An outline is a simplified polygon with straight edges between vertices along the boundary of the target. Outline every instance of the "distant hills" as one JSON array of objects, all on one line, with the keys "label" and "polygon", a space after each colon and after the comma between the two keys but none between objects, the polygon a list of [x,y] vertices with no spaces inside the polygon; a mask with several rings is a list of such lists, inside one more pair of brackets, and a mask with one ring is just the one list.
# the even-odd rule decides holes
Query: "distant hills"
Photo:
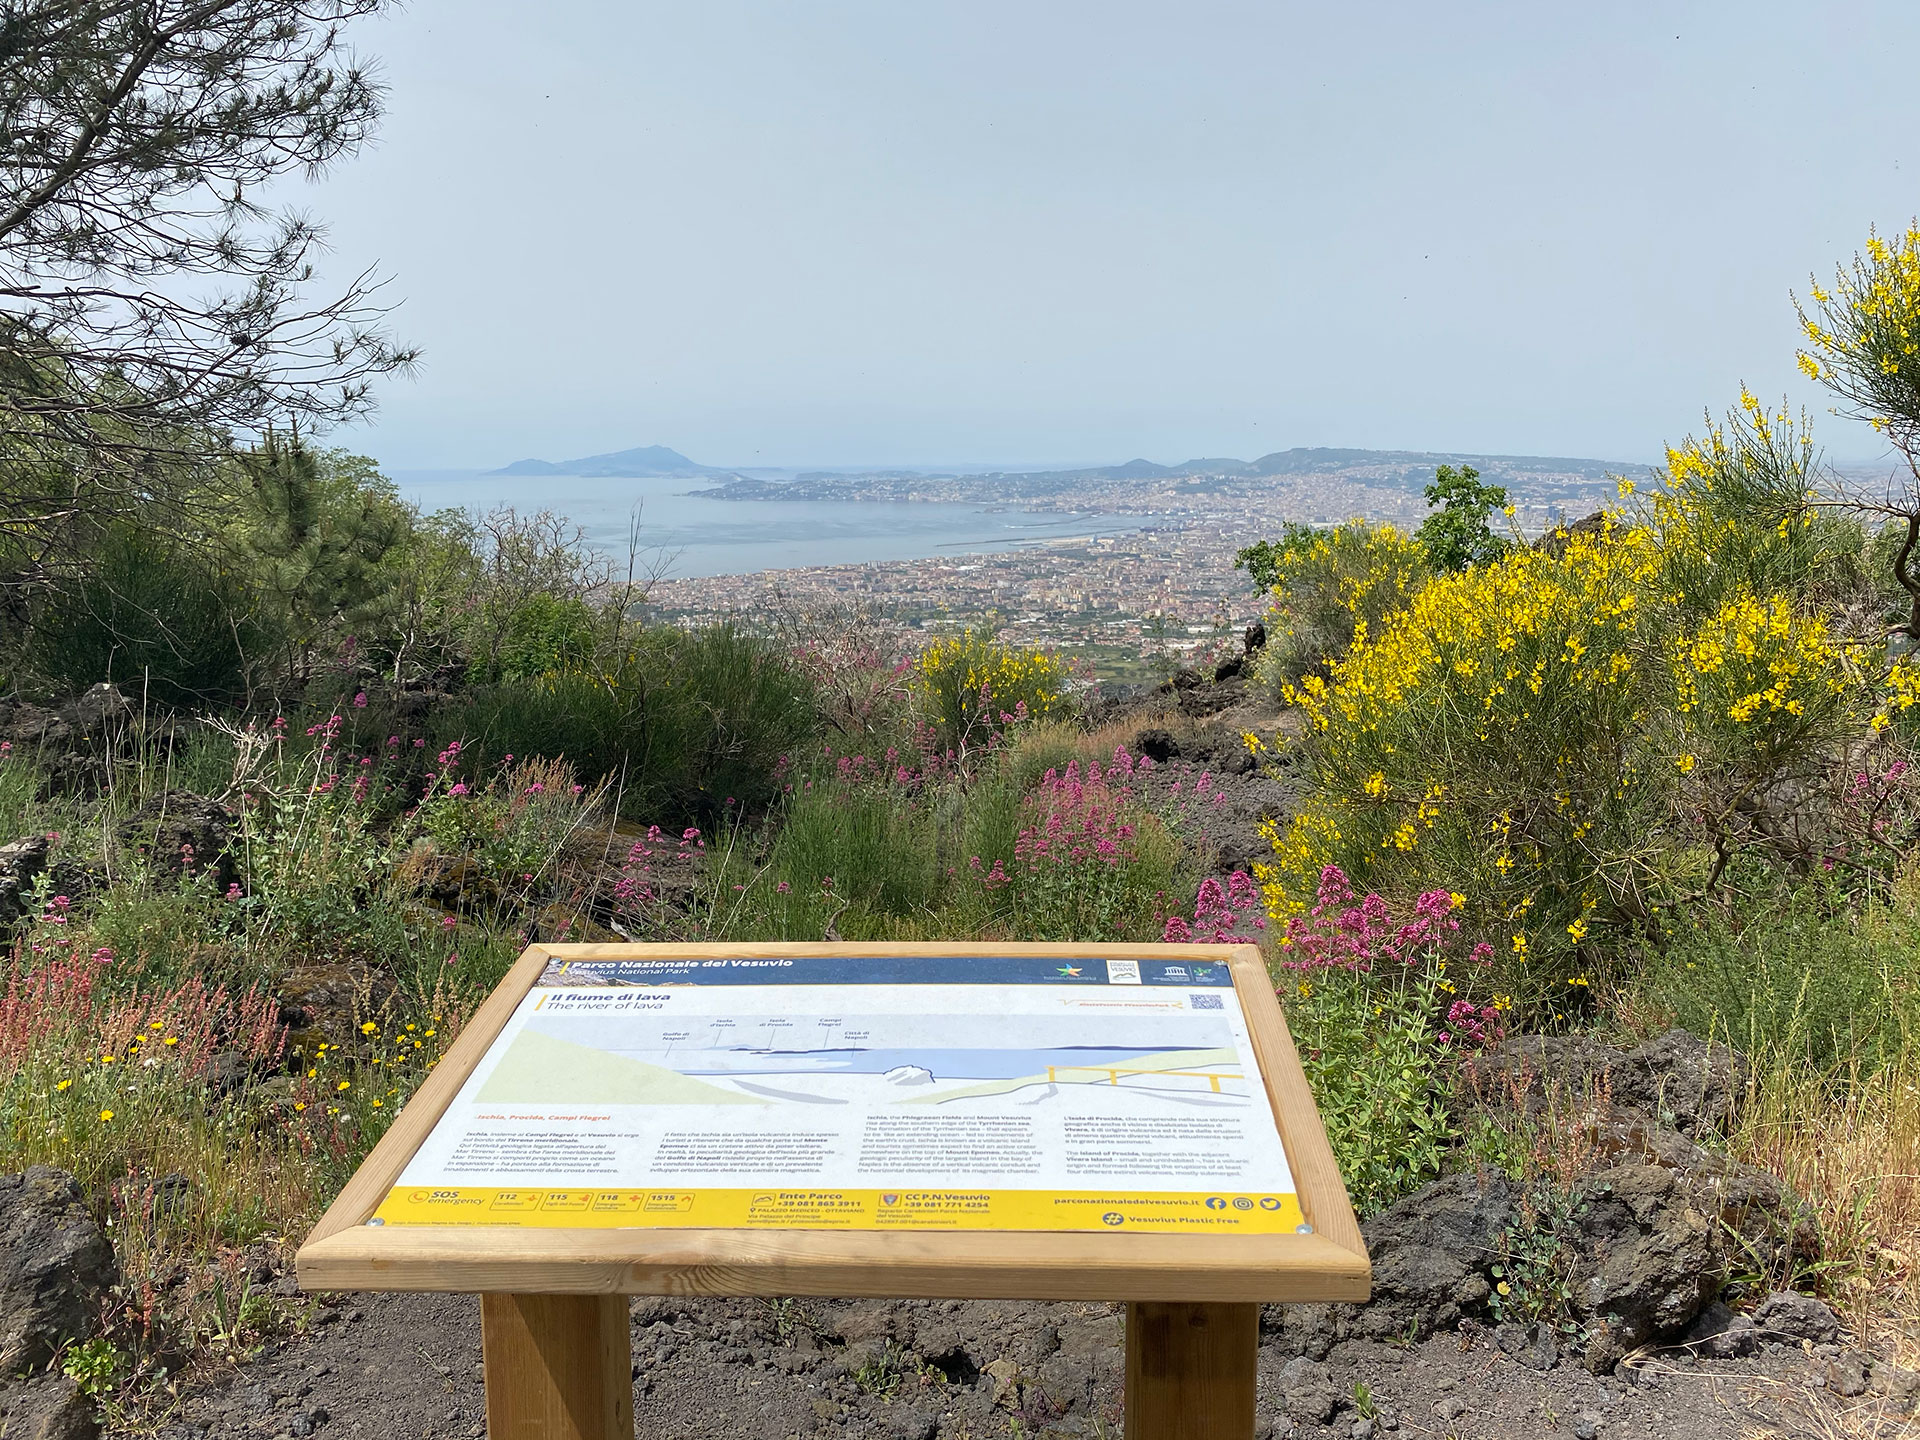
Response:
[{"label": "distant hills", "polygon": [[1007,479],[1072,481],[1105,480],[1121,481],[1196,476],[1256,477],[1346,473],[1363,468],[1381,471],[1409,470],[1426,472],[1426,480],[1439,464],[1469,464],[1485,473],[1500,475],[1551,475],[1592,474],[1595,478],[1643,470],[1645,465],[1566,457],[1475,455],[1434,452],[1386,451],[1321,447],[1296,447],[1247,461],[1230,458],[1198,458],[1170,466],[1138,458],[1119,465],[1053,472],[1005,472]]},{"label": "distant hills", "polygon": [[701,465],[669,447],[654,445],[554,462],[526,458],[489,473],[514,476],[651,477],[715,478],[727,482],[720,489],[731,498],[749,498],[750,493],[797,494],[881,480],[960,480],[1001,482],[1018,494],[1096,482],[1134,482],[1192,477],[1247,478],[1368,473],[1376,480],[1425,483],[1439,464],[1471,464],[1490,478],[1522,481],[1531,477],[1601,481],[1612,475],[1642,473],[1645,464],[1567,457],[1477,455],[1438,452],[1385,451],[1326,447],[1297,447],[1267,454],[1251,461],[1218,457],[1197,458],[1176,464],[1161,464],[1140,457],[1118,465],[1038,472],[922,470],[780,472],[783,478],[749,478],[743,470]]}]

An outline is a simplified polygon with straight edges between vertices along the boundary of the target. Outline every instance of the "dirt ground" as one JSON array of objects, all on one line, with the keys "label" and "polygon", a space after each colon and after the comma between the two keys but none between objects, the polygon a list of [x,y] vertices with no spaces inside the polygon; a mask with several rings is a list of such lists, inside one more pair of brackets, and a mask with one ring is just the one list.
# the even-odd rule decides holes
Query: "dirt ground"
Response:
[{"label": "dirt ground", "polygon": [[[985,1440],[989,1437],[1120,1437],[1123,1311],[1110,1305],[940,1301],[678,1300],[643,1298],[631,1302],[636,1433],[643,1440],[731,1440],[842,1437],[854,1440]],[[1717,1440],[1721,1437],[1891,1435],[1908,1433],[1828,1389],[1835,1354],[1775,1343],[1747,1360],[1706,1361],[1676,1350],[1637,1356],[1615,1376],[1597,1378],[1567,1361],[1541,1372],[1482,1331],[1440,1336],[1408,1349],[1363,1342],[1336,1347],[1322,1368],[1263,1343],[1256,1434],[1266,1440],[1384,1440],[1385,1436],[1501,1440],[1554,1436]],[[227,1437],[478,1437],[485,1434],[477,1300],[464,1295],[328,1296],[314,1306],[312,1326],[213,1383],[191,1391],[157,1426],[163,1440],[223,1440]]]}]

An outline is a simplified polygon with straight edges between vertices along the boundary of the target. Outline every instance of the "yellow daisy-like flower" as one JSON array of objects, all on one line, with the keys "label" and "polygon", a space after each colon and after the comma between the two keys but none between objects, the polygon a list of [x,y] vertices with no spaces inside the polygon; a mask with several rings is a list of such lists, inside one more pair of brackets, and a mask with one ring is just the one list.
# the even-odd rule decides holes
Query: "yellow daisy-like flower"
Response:
[{"label": "yellow daisy-like flower", "polygon": [[342,1080],[337,1083],[336,1088],[336,1092],[344,1092],[350,1088],[351,1082],[346,1080]]},{"label": "yellow daisy-like flower", "polygon": [[71,1087],[73,1082],[70,1078],[59,1080],[55,1086],[56,1091],[63,1091]]},{"label": "yellow daisy-like flower", "polygon": [[114,1112],[110,1109],[102,1109],[99,1115],[99,1119],[103,1122],[110,1122],[114,1117]]}]

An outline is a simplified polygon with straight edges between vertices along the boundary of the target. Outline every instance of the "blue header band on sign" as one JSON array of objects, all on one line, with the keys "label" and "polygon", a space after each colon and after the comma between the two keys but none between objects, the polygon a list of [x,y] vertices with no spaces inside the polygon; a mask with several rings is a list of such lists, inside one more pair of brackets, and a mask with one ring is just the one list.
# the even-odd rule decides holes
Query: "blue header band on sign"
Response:
[{"label": "blue header band on sign", "polygon": [[1154,985],[1229,988],[1233,980],[1224,956],[1218,961],[1137,959],[1123,962],[1130,969],[1120,976],[1103,956],[931,956],[848,955],[842,956],[741,957],[552,961],[537,983],[544,988],[777,985],[956,984],[1062,986]]}]

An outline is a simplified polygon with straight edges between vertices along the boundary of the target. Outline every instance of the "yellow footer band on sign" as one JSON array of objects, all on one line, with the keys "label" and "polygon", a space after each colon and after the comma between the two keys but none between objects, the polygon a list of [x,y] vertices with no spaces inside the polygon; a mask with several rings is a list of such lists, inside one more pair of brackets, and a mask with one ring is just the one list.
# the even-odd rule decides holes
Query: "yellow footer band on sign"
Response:
[{"label": "yellow footer band on sign", "polygon": [[935,1190],[573,1189],[441,1188],[399,1186],[392,1189],[369,1223],[375,1225],[478,1225],[547,1228],[636,1228],[1075,1231],[1140,1231],[1156,1233],[1293,1233],[1304,1221],[1296,1195],[1247,1192],[1083,1192]]}]

